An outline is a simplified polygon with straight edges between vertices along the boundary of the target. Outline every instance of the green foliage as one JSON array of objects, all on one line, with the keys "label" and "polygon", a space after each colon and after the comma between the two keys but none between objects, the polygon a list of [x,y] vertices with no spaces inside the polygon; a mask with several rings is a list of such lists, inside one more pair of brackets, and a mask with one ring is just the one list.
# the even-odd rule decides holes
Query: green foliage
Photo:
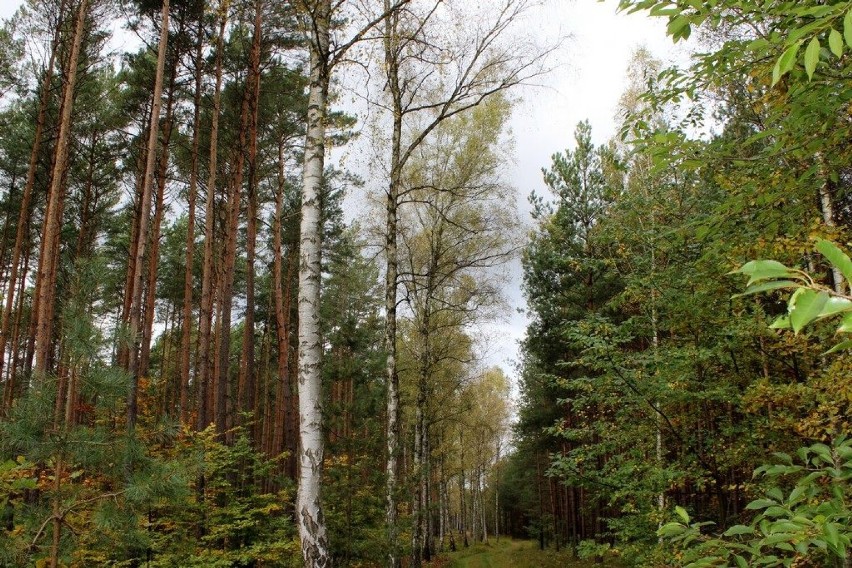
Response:
[{"label": "green foliage", "polygon": [[[852,298],[830,287],[817,283],[807,272],[788,268],[779,262],[771,260],[751,261],[734,272],[749,276],[746,290],[742,295],[752,294],[774,290],[790,288],[794,289],[787,302],[787,314],[778,318],[771,326],[776,329],[791,329],[797,334],[808,325],[818,320],[841,318],[837,333],[852,333]],[[832,242],[822,239],[817,239],[816,248],[846,281],[844,287],[852,284],[852,260]],[[827,353],[831,353],[852,346],[852,341],[845,340],[832,347]]]},{"label": "green foliage", "polygon": [[599,563],[601,561],[607,556],[612,546],[608,543],[599,543],[593,540],[589,540],[587,539],[580,542],[577,548],[577,557],[582,560],[594,560]]},{"label": "green foliage", "polygon": [[763,497],[750,502],[745,509],[758,512],[749,523],[731,526],[719,536],[702,535],[702,528],[713,524],[705,522],[691,523],[690,517],[681,507],[676,508],[680,520],[667,523],[658,529],[658,535],[667,539],[681,551],[683,564],[688,568],[725,565],[748,566],[795,566],[807,561],[821,565],[846,559],[852,536],[852,511],[848,503],[852,493],[852,441],[841,437],[830,446],[819,443],[800,448],[794,457],[784,453],[775,453],[776,463],[761,466],[755,470],[754,477],[763,477],[774,484]]}]

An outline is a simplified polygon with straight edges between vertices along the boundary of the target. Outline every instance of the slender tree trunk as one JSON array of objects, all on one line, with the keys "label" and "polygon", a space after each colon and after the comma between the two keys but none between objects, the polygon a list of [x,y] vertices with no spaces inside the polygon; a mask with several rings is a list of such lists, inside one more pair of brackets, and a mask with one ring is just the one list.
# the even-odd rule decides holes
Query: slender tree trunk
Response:
[{"label": "slender tree trunk", "polygon": [[243,177],[246,122],[246,101],[244,97],[240,126],[240,139],[236,162],[234,166],[234,175],[230,183],[228,202],[228,220],[226,226],[225,247],[223,259],[221,290],[218,347],[218,361],[216,375],[215,420],[217,432],[221,435],[225,433],[227,421],[227,396],[229,384],[231,323],[237,237]]},{"label": "slender tree trunk", "polygon": [[165,189],[167,180],[169,153],[169,146],[172,133],[174,116],[173,112],[174,94],[177,65],[175,64],[171,69],[162,139],[162,149],[159,156],[156,178],[157,191],[154,220],[150,233],[150,245],[148,278],[146,287],[147,293],[144,309],[144,327],[140,351],[139,376],[149,376],[150,355],[156,300],[156,289],[159,260],[160,235],[163,216]]},{"label": "slender tree trunk", "polygon": [[[7,381],[5,386],[4,401],[4,405],[7,410],[11,408],[16,395],[16,381],[19,359],[19,352],[20,332],[23,314],[23,310],[25,295],[19,293],[14,312],[15,314],[15,320],[11,332],[11,346],[12,352],[10,364],[7,369]],[[24,289],[29,270],[29,264],[31,255],[29,243],[24,254],[23,267],[20,274],[18,286],[20,290]]]},{"label": "slender tree trunk", "polygon": [[[2,374],[5,357],[10,323],[16,292],[16,286],[23,245],[28,234],[32,196],[35,183],[35,178],[45,125],[56,58],[58,51],[62,25],[62,18],[66,4],[64,0],[60,5],[58,19],[51,44],[49,60],[45,69],[41,87],[36,125],[27,173],[27,177],[23,191],[21,205],[16,232],[16,237],[12,255],[9,283],[0,328],[0,377]],[[6,409],[11,404],[12,396],[6,396]],[[9,375],[9,382],[14,383],[14,370]],[[19,290],[23,291],[24,280]]]},{"label": "slender tree trunk", "polygon": [[43,236],[43,245],[44,253],[39,259],[39,273],[36,287],[40,305],[36,314],[36,331],[34,339],[35,372],[42,375],[48,372],[52,341],[55,300],[55,286],[59,255],[58,244],[62,221],[62,212],[64,200],[64,182],[71,135],[71,121],[78,66],[88,7],[87,0],[81,0],[77,11],[67,75],[64,84],[61,114],[51,181],[45,215],[45,228]]},{"label": "slender tree trunk", "polygon": [[297,258],[297,246],[291,244],[287,259],[286,283],[282,278],[283,267],[282,222],[284,194],[286,188],[285,167],[285,148],[283,141],[279,144],[278,190],[276,194],[276,203],[274,227],[274,257],[273,272],[277,346],[278,380],[276,384],[270,455],[275,455],[285,450],[289,453],[284,461],[284,471],[289,478],[296,479],[296,439],[295,418],[292,411],[292,385],[290,367],[290,320],[293,274]]},{"label": "slender tree trunk", "polygon": [[423,518],[425,506],[425,493],[423,489],[425,481],[424,444],[425,440],[423,434],[425,418],[424,414],[426,397],[425,386],[425,379],[421,377],[418,383],[418,393],[415,411],[413,464],[416,479],[415,486],[412,496],[412,530],[411,543],[412,549],[410,563],[411,568],[420,568],[423,552]]},{"label": "slender tree trunk", "polygon": [[246,310],[240,372],[238,384],[238,399],[239,409],[243,411],[256,411],[254,398],[255,382],[254,330],[255,292],[254,288],[255,254],[257,234],[257,191],[258,179],[257,156],[258,122],[260,87],[260,64],[262,33],[262,1],[257,0],[255,4],[255,13],[254,34],[250,58],[251,96],[249,100],[249,142],[247,159],[249,174],[248,186],[246,264]]},{"label": "slender tree trunk", "polygon": [[[130,246],[128,251],[128,260],[125,277],[124,294],[120,315],[120,321],[124,324],[129,321],[132,301],[132,284],[135,271],[135,257],[134,252],[137,248],[139,236],[139,225],[142,190],[144,179],[144,166],[147,158],[146,149],[140,138],[140,148],[136,163],[137,181],[135,185],[135,192],[133,200],[133,212],[130,231]],[[116,365],[126,369],[129,365],[130,349],[126,342],[122,339],[117,347]],[[146,124],[143,128],[143,133],[151,126]],[[150,119],[150,113],[147,113],[146,121]]]},{"label": "slender tree trunk", "polygon": [[215,78],[210,136],[209,171],[207,186],[207,201],[205,207],[205,235],[200,314],[199,318],[198,391],[198,419],[197,428],[202,431],[210,422],[210,406],[209,401],[210,377],[212,368],[211,353],[213,302],[213,271],[215,200],[215,191],[217,172],[217,155],[219,118],[221,106],[221,98],[224,32],[227,19],[227,2],[223,0],[220,10],[220,23],[216,49]]},{"label": "slender tree trunk", "polygon": [[159,126],[164,71],[168,37],[169,7],[169,0],[164,0],[161,14],[161,26],[150,122],[148,135],[146,161],[140,206],[136,249],[133,254],[134,262],[134,271],[131,283],[131,297],[129,321],[129,331],[132,343],[129,360],[130,381],[127,400],[127,426],[130,431],[134,430],[137,417],[137,401],[140,357],[139,344],[140,321],[142,308],[142,272],[148,233],[148,227]]},{"label": "slender tree trunk", "polygon": [[[217,430],[221,433],[225,431],[226,417],[226,405],[225,396],[229,383],[230,334],[237,241],[246,156],[249,145],[256,153],[256,127],[253,125],[258,104],[259,86],[261,2],[255,2],[255,27],[250,56],[250,63],[242,100],[239,125],[239,137],[229,195],[229,212],[224,259],[222,291],[222,314],[219,353],[219,368],[216,407],[216,418]],[[245,359],[247,340],[253,351],[253,341],[254,327],[252,307],[246,311],[243,347],[243,354]],[[244,409],[244,397],[246,392],[245,375],[241,364],[237,390],[237,408]],[[249,270],[251,284],[253,288],[253,265]],[[255,224],[250,222],[252,229],[256,232]],[[251,143],[248,139],[250,135],[255,137]],[[249,217],[253,217],[253,212],[249,210]],[[250,235],[250,241],[255,235]],[[254,260],[252,251],[252,265]]]},{"label": "slender tree trunk", "polygon": [[[834,201],[831,180],[827,168],[825,157],[823,154],[818,152],[816,155],[818,169],[821,180],[819,187],[819,194],[821,211],[825,225],[832,229],[836,229],[836,221],[834,209]],[[843,294],[846,288],[844,278],[839,268],[832,266],[832,277],[834,290],[839,294]]]},{"label": "slender tree trunk", "polygon": [[94,198],[93,194],[94,177],[96,157],[96,150],[99,132],[95,131],[92,135],[88,158],[86,177],[83,190],[83,199],[81,207],[80,222],[74,256],[75,261],[82,258],[89,256],[92,238],[95,230],[90,226],[92,223],[92,216],[91,209]]},{"label": "slender tree trunk", "polygon": [[[399,80],[398,33],[398,17],[395,13],[387,16],[385,23],[385,34],[384,47],[389,89],[393,106],[393,119],[391,135],[391,169],[386,204],[385,252],[386,256],[385,303],[385,335],[387,395],[387,430],[386,503],[386,527],[388,543],[388,568],[399,568],[401,564],[398,540],[398,509],[396,497],[399,471],[398,460],[399,450],[399,415],[400,411],[399,380],[397,369],[397,292],[398,270],[397,231],[397,213],[401,172],[400,154],[401,150],[402,104]],[[386,13],[390,10],[390,0],[383,0]]]},{"label": "slender tree trunk", "polygon": [[322,219],[321,215],[327,103],[330,75],[329,61],[331,0],[320,0],[313,5],[309,38],[310,50],[310,76],[307,129],[302,190],[298,303],[299,321],[299,420],[300,424],[299,481],[296,512],[304,561],[309,568],[324,568],[331,565],[328,542],[320,495],[323,454],[321,379],[321,366],[322,346],[319,317],[320,307]]},{"label": "slender tree trunk", "polygon": [[203,17],[198,22],[195,62],[195,88],[193,106],[193,120],[190,175],[188,193],[188,213],[186,244],[186,263],[184,275],[183,313],[181,345],[180,380],[180,409],[183,424],[188,424],[190,419],[189,385],[190,381],[191,341],[193,322],[193,275],[195,243],[195,224],[198,176],[198,169],[201,95],[203,68]]},{"label": "slender tree trunk", "polygon": [[52,539],[49,560],[49,564],[50,568],[57,568],[59,560],[59,553],[61,538],[62,517],[61,514],[61,484],[63,463],[62,456],[57,456],[54,471],[54,481],[53,486],[54,494],[52,500]]}]

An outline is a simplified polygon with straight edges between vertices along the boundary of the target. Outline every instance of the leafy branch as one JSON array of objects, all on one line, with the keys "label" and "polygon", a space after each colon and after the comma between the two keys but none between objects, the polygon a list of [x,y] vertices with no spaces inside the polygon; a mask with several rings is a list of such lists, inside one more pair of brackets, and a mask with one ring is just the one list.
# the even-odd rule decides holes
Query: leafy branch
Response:
[{"label": "leafy branch", "polygon": [[[755,260],[747,263],[733,273],[744,274],[749,277],[746,290],[737,297],[783,289],[790,289],[794,290],[788,301],[788,313],[776,319],[770,327],[774,329],[791,329],[797,334],[806,326],[816,321],[839,317],[840,323],[836,333],[852,333],[852,295],[841,292],[816,282],[807,272],[787,267],[781,263],[773,260]],[[816,248],[844,278],[847,284],[852,284],[852,259],[833,243],[823,239],[817,239]],[[833,346],[827,353],[852,347],[852,340],[845,340]]]}]

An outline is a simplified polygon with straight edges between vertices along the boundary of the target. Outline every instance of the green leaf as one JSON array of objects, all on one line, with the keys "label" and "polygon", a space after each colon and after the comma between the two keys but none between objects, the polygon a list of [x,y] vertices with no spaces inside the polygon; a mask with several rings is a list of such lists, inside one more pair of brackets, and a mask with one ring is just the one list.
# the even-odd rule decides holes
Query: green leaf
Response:
[{"label": "green leaf", "polygon": [[831,354],[840,351],[852,348],[852,340],[848,340],[837,344],[823,354]]},{"label": "green leaf", "polygon": [[676,514],[682,519],[684,523],[689,523],[690,519],[689,515],[686,511],[685,509],[680,506],[676,506],[675,509]]},{"label": "green leaf", "polygon": [[751,285],[762,280],[778,278],[799,278],[796,274],[779,262],[772,260],[753,260],[745,264],[737,270],[732,272],[744,274],[750,277],[747,286]]},{"label": "green leaf", "polygon": [[797,54],[802,44],[802,40],[799,40],[787,48],[782,54],[777,61],[773,73],[773,85],[777,83],[780,78],[791,70],[795,64]]},{"label": "green leaf", "polygon": [[723,536],[730,536],[750,534],[754,534],[754,528],[749,526],[743,525],[735,525],[726,530]]},{"label": "green leaf", "polygon": [[664,525],[657,530],[657,535],[663,537],[670,537],[674,536],[679,535],[686,531],[688,527],[686,527],[680,523],[672,522]]},{"label": "green leaf", "polygon": [[763,544],[768,545],[774,545],[783,542],[789,542],[796,539],[796,535],[791,534],[787,533],[776,533],[768,536],[762,540]]},{"label": "green leaf", "polygon": [[847,255],[838,247],[833,242],[819,238],[816,243],[817,250],[835,267],[839,270],[850,284],[852,284],[852,259]]},{"label": "green leaf", "polygon": [[852,9],[845,14],[843,25],[844,25],[844,36],[847,46],[852,47]]},{"label": "green leaf", "polygon": [[766,509],[763,514],[768,517],[781,517],[787,515],[788,511],[782,507],[775,505],[776,506],[771,506]]},{"label": "green leaf", "polygon": [[840,333],[847,333],[852,332],[852,313],[844,315],[841,321],[841,325],[838,327],[837,332]]},{"label": "green leaf", "polygon": [[828,299],[828,293],[823,291],[819,292],[809,289],[805,289],[790,300],[791,304],[790,309],[790,320],[793,331],[797,333],[809,323],[816,319],[820,314]]},{"label": "green leaf", "polygon": [[807,490],[807,487],[803,485],[798,485],[792,490],[788,499],[788,504],[795,504],[804,494]]},{"label": "green leaf", "polygon": [[802,530],[802,526],[789,520],[783,519],[773,523],[772,528],[773,532],[794,532]]},{"label": "green leaf", "polygon": [[845,298],[835,297],[830,297],[826,303],[820,315],[821,318],[830,316],[845,312],[852,312],[852,301]]},{"label": "green leaf", "polygon": [[741,297],[758,293],[779,289],[788,288],[792,288],[800,285],[800,283],[790,280],[779,280],[777,281],[765,282],[751,286],[750,286],[742,293],[734,295],[733,297]]},{"label": "green leaf", "polygon": [[788,454],[784,452],[773,452],[773,456],[777,458],[780,461],[787,465],[792,465],[793,463],[792,457]]},{"label": "green leaf", "polygon": [[827,542],[830,546],[836,550],[839,546],[840,542],[840,536],[836,525],[831,522],[827,522],[823,527],[823,534]]},{"label": "green leaf", "polygon": [[831,51],[835,56],[839,58],[842,56],[844,47],[842,35],[836,29],[832,29],[829,34],[828,43]]},{"label": "green leaf", "polygon": [[683,28],[689,25],[689,18],[684,15],[679,15],[670,21],[667,27],[667,34],[673,36],[676,40],[679,36],[679,32],[683,31]]},{"label": "green leaf", "polygon": [[748,568],[748,564],[746,560],[741,556],[739,555],[735,555],[734,558],[737,564],[738,568]]},{"label": "green leaf", "polygon": [[777,504],[776,502],[770,499],[758,499],[749,503],[746,507],[747,510],[754,510],[763,509]]},{"label": "green leaf", "polygon": [[770,329],[791,329],[790,321],[788,316],[780,316],[770,325]]},{"label": "green leaf", "polygon": [[813,75],[819,60],[820,50],[820,43],[818,37],[813,37],[807,46],[804,57],[804,64],[806,72],[810,80]]},{"label": "green leaf", "polygon": [[810,449],[826,463],[829,464],[833,463],[833,457],[832,459],[831,449],[827,445],[820,443],[810,445]]}]

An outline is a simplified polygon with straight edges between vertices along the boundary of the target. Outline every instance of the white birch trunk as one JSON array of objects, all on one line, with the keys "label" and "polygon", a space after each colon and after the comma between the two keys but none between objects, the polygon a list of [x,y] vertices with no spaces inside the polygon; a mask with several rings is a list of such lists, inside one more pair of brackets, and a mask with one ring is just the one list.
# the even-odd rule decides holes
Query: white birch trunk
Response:
[{"label": "white birch trunk", "polygon": [[[388,543],[388,568],[400,568],[401,562],[398,541],[396,488],[397,484],[399,444],[399,380],[397,372],[396,321],[398,265],[397,250],[397,215],[400,169],[402,113],[399,87],[396,24],[395,16],[389,15],[385,21],[385,33],[384,46],[389,88],[393,105],[393,121],[391,139],[391,169],[386,204],[386,256],[385,309],[386,313],[385,334],[387,393],[387,425],[386,508],[386,527]],[[389,14],[391,6],[390,0],[384,0],[384,10]]]},{"label": "white birch trunk", "polygon": [[[833,198],[831,190],[830,179],[824,156],[818,152],[816,155],[820,179],[819,192],[821,211],[825,225],[830,228],[834,229],[836,225],[834,210]],[[845,292],[845,287],[844,278],[839,268],[832,266],[832,272],[833,288],[837,294],[842,294]]]},{"label": "white birch trunk", "polygon": [[310,80],[308,110],[308,122],[302,191],[298,304],[299,322],[299,364],[298,368],[300,441],[299,462],[299,480],[296,513],[305,567],[322,568],[331,566],[326,529],[321,504],[320,492],[323,450],[321,382],[320,292],[321,266],[321,192],[324,166],[327,99],[329,84],[329,71],[328,67],[330,0],[321,0],[315,5],[311,15],[309,38],[310,50]]}]

